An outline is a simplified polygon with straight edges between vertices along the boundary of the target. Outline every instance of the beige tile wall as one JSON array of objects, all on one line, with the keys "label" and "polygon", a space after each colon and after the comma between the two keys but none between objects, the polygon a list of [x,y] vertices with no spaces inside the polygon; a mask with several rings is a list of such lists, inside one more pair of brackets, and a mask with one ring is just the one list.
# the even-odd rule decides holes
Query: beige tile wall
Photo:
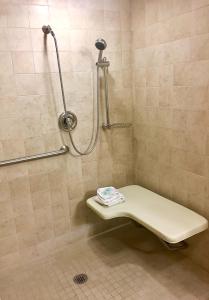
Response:
[{"label": "beige tile wall", "polygon": [[[77,113],[79,124],[74,134],[76,140],[83,149],[87,143],[92,126],[92,90],[95,85],[94,74],[98,52],[94,45],[96,38],[101,37],[107,39],[108,47],[104,54],[111,60],[110,73],[110,96],[112,121],[132,121],[132,101],[130,39],[130,13],[128,0],[21,0],[9,0],[0,2],[0,160],[57,149],[64,143],[69,144],[68,136],[59,131],[56,118],[63,110],[53,40],[49,35],[45,44],[41,28],[43,24],[50,24],[55,31],[58,41],[68,108]],[[75,240],[103,230],[108,227],[114,225],[114,222],[103,222],[87,209],[84,199],[93,193],[98,186],[112,185],[121,186],[131,183],[133,179],[132,156],[132,131],[117,129],[110,132],[100,132],[99,144],[93,154],[83,158],[76,158],[69,155],[6,167],[0,169],[0,268],[19,262],[30,260],[48,252],[66,242]]]},{"label": "beige tile wall", "polygon": [[[200,213],[209,219],[209,95],[208,91],[209,81],[209,1],[191,0],[132,0],[132,18],[134,97],[134,122],[135,170],[136,182],[148,188],[172,199]],[[190,254],[205,267],[209,268],[209,235],[207,231],[191,241]]]}]

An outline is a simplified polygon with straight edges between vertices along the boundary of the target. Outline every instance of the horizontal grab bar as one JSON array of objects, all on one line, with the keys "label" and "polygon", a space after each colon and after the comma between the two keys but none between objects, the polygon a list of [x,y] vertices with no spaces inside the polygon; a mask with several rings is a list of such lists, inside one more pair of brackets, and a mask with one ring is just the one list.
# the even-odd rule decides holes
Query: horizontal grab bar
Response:
[{"label": "horizontal grab bar", "polygon": [[59,150],[52,151],[29,156],[21,157],[18,158],[1,161],[0,162],[0,167],[2,166],[6,166],[16,164],[23,162],[31,161],[45,158],[57,156],[62,155],[68,152],[69,152],[69,148],[67,145],[63,145]]},{"label": "horizontal grab bar", "polygon": [[112,123],[106,123],[108,124],[104,124],[102,125],[103,129],[119,128],[128,128],[132,126],[132,124],[130,123],[114,123],[110,124]]}]

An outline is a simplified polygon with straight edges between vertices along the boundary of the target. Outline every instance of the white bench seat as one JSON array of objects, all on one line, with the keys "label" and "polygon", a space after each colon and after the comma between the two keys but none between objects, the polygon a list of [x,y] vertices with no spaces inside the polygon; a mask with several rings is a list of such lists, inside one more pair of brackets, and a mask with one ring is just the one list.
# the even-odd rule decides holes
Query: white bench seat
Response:
[{"label": "white bench seat", "polygon": [[126,200],[124,203],[109,207],[102,206],[95,201],[94,197],[87,199],[87,205],[97,214],[104,219],[112,219],[118,217],[127,217],[132,219],[139,223],[159,237],[161,239],[169,243],[177,243],[205,230],[208,228],[208,222],[205,218],[191,210],[170,200],[137,185],[131,185],[119,189],[124,195]]}]

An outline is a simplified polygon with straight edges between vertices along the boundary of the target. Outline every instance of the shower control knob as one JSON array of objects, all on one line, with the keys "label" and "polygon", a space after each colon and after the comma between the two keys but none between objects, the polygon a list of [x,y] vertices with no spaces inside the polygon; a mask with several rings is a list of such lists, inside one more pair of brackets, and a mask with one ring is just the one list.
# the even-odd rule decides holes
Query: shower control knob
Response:
[{"label": "shower control knob", "polygon": [[77,118],[75,114],[70,111],[66,111],[68,112],[64,112],[60,114],[58,121],[59,127],[60,129],[68,132],[69,130],[72,131],[77,125]]}]

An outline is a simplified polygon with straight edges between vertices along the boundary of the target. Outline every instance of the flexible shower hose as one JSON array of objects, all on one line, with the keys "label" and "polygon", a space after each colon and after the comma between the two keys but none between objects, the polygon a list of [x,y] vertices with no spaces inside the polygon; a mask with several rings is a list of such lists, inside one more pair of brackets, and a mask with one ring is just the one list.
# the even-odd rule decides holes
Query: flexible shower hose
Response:
[{"label": "flexible shower hose", "polygon": [[[96,99],[97,97],[96,104],[97,104],[96,111],[97,123],[96,121],[95,135],[94,132],[94,126],[93,126],[91,138],[89,144],[86,149],[87,150],[81,151],[75,143],[70,129],[70,121],[71,120],[67,119],[68,131],[69,136],[72,147],[76,154],[73,153],[70,148],[70,153],[74,156],[82,156],[90,154],[94,149],[97,143],[99,131],[99,112],[100,106],[99,108],[100,95],[100,91],[99,72],[99,68],[97,65],[97,94]],[[60,83],[62,95],[63,106],[64,108],[64,112],[67,113],[65,97],[63,82],[62,75],[60,60],[58,46],[56,38],[54,32],[52,31],[51,33],[54,40],[56,52],[58,68]]]}]

